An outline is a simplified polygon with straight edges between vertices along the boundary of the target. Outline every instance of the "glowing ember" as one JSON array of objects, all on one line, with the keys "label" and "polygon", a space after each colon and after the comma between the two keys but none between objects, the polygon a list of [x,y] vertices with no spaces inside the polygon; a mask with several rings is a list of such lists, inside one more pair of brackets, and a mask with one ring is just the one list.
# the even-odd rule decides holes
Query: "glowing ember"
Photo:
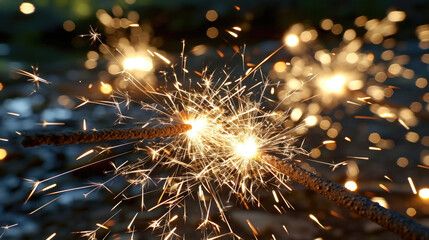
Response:
[{"label": "glowing ember", "polygon": [[298,45],[299,41],[299,39],[297,35],[291,34],[292,35],[287,35],[285,39],[285,42],[287,46],[292,47],[296,47]]},{"label": "glowing ember", "polygon": [[346,188],[351,191],[356,191],[358,187],[355,181],[350,180],[348,181],[344,184],[345,188]]},{"label": "glowing ember", "polygon": [[132,70],[147,71],[151,71],[153,67],[153,64],[151,59],[147,57],[137,57],[133,58],[127,58],[124,62],[124,68],[127,70]]},{"label": "glowing ember", "polygon": [[321,83],[320,87],[324,90],[328,92],[335,93],[340,93],[343,91],[345,84],[346,80],[344,76],[342,75],[336,75],[332,77],[322,80]]},{"label": "glowing ember", "polygon": [[429,188],[421,188],[418,193],[419,197],[426,200],[429,199]]},{"label": "glowing ember", "polygon": [[208,121],[204,118],[197,118],[190,120],[184,122],[192,126],[192,129],[186,133],[188,136],[193,137],[199,136],[203,130],[207,127]]},{"label": "glowing ember", "polygon": [[241,156],[246,159],[251,159],[255,157],[257,155],[258,151],[258,146],[254,139],[251,137],[250,137],[243,142],[238,143],[235,148],[235,152],[240,156]]}]

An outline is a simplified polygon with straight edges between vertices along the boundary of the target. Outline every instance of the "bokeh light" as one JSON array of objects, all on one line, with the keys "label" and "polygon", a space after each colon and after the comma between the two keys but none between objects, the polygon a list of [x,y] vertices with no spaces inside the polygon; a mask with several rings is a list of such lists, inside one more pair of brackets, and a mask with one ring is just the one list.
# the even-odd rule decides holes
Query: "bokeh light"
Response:
[{"label": "bokeh light", "polygon": [[352,180],[347,181],[344,185],[345,187],[345,188],[351,191],[356,191],[358,187],[356,182]]},{"label": "bokeh light", "polygon": [[1,148],[0,149],[0,160],[1,160],[5,159],[7,155],[7,151],[5,149]]},{"label": "bokeh light", "polygon": [[101,82],[100,89],[101,93],[106,94],[111,94],[113,90],[112,86],[110,84]]},{"label": "bokeh light", "polygon": [[23,4],[22,2],[19,8],[20,10],[23,14],[31,14],[35,12],[35,6],[31,3],[27,2],[23,2]]}]

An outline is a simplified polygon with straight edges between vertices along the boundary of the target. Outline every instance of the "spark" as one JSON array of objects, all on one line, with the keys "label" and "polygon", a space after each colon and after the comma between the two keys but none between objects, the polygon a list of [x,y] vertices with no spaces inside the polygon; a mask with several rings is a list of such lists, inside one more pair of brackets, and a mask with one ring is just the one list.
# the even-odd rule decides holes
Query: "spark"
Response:
[{"label": "spark", "polygon": [[57,184],[52,184],[42,189],[41,191],[46,191],[51,189],[57,186]]},{"label": "spark", "polygon": [[[38,185],[42,182],[36,181],[33,186],[33,188],[29,195],[24,203],[25,205],[34,193],[38,186]],[[30,181],[32,180],[27,180]]]},{"label": "spark", "polygon": [[376,119],[376,117],[370,116],[354,116],[354,118],[359,119],[370,119],[371,120]]},{"label": "spark", "polygon": [[86,121],[84,118],[83,121],[82,127],[83,131],[86,131],[87,130],[87,126]]},{"label": "spark", "polygon": [[59,197],[57,197],[43,205],[35,210],[29,213],[29,215],[31,215],[43,208],[47,206],[61,197],[60,195]]},{"label": "spark", "polygon": [[378,115],[382,118],[394,118],[397,116],[395,114],[391,113],[383,113]]},{"label": "spark", "polygon": [[15,116],[19,117],[21,115],[19,113],[9,112],[6,113],[13,116]]},{"label": "spark", "polygon": [[333,216],[338,218],[342,220],[345,220],[344,217],[335,211],[334,210],[330,210],[330,214]]},{"label": "spark", "polygon": [[19,225],[18,223],[14,223],[16,224],[1,226],[0,228],[4,229],[3,230],[3,231],[0,235],[0,239],[3,237],[7,230],[8,230]]},{"label": "spark", "polygon": [[17,73],[24,76],[30,77],[31,78],[27,80],[30,82],[31,82],[37,86],[38,89],[40,87],[38,83],[51,84],[51,82],[47,80],[40,77],[39,76],[37,72],[38,71],[38,67],[31,66],[32,70],[33,68],[33,73],[32,73],[19,69]]},{"label": "spark", "polygon": [[272,189],[272,193],[276,202],[279,203],[279,200],[277,195],[275,191],[273,190]]},{"label": "spark", "polygon": [[101,34],[97,32],[97,29],[95,29],[91,26],[90,25],[90,29],[88,34],[83,34],[79,36],[82,37],[89,37],[91,40],[92,44],[96,42],[96,41],[100,41]]},{"label": "spark", "polygon": [[131,228],[131,227],[138,214],[137,212],[132,219],[127,227],[127,228],[130,232]]},{"label": "spark", "polygon": [[54,238],[56,235],[56,233],[51,234],[47,239],[46,237],[46,240],[50,240]]},{"label": "spark", "polygon": [[0,141],[8,142],[9,140],[5,138],[0,138]]},{"label": "spark", "polygon": [[168,240],[174,233],[176,231],[177,227],[175,227],[174,229],[173,227],[173,231],[172,229],[169,234],[164,238],[164,240]]},{"label": "spark", "polygon": [[412,179],[410,178],[412,177],[408,177],[408,181],[413,193],[413,194],[417,194],[417,192],[414,184]]},{"label": "spark", "polygon": [[349,137],[345,137],[344,139],[349,142],[351,142],[351,139]]},{"label": "spark", "polygon": [[103,225],[99,223],[96,223],[96,227],[97,226],[104,229],[110,229],[108,227]]},{"label": "spark", "polygon": [[40,125],[44,127],[48,126],[61,125],[65,125],[65,123],[49,122],[48,122],[45,120],[44,119],[42,123],[35,123],[35,125]]},{"label": "spark", "polygon": [[384,185],[382,184],[378,184],[380,185],[378,186],[387,192],[391,193],[390,192],[390,190]]},{"label": "spark", "polygon": [[310,219],[311,219],[316,223],[323,229],[326,229],[325,226],[323,226],[320,222],[313,214],[309,214]]},{"label": "spark", "polygon": [[258,236],[258,232],[257,231],[250,221],[248,220],[250,219],[246,219],[247,224],[248,224],[252,231],[254,235]]},{"label": "spark", "polygon": [[429,169],[429,166],[426,166],[418,164],[417,167],[422,168]]},{"label": "spark", "polygon": [[82,154],[78,157],[77,156],[76,160],[79,160],[85,157],[86,156],[87,156],[95,151],[92,149],[90,150],[89,150],[86,152]]},{"label": "spark", "polygon": [[20,224],[16,223],[15,224],[3,226],[1,226],[1,228],[6,230],[14,227],[19,225]]},{"label": "spark", "polygon": [[235,38],[239,37],[238,36],[238,34],[229,30],[225,30],[225,31]]},{"label": "spark", "polygon": [[171,63],[171,61],[167,59],[167,58],[156,52],[154,52],[154,54],[166,63],[169,64]]},{"label": "spark", "polygon": [[361,104],[351,101],[347,100],[346,102],[350,104],[358,106],[363,106]]},{"label": "spark", "polygon": [[276,210],[281,214],[282,214],[282,212],[277,205],[273,205]]},{"label": "spark", "polygon": [[382,149],[378,147],[369,147],[369,150],[381,151]]},{"label": "spark", "polygon": [[345,156],[348,158],[358,159],[363,160],[369,160],[369,157],[355,156]]},{"label": "spark", "polygon": [[332,140],[326,140],[321,143],[324,145],[336,143],[336,141]]},{"label": "spark", "polygon": [[285,225],[282,225],[283,228],[287,234],[288,236],[289,234],[289,232]]},{"label": "spark", "polygon": [[410,130],[410,127],[400,118],[398,118],[398,121],[405,129]]}]

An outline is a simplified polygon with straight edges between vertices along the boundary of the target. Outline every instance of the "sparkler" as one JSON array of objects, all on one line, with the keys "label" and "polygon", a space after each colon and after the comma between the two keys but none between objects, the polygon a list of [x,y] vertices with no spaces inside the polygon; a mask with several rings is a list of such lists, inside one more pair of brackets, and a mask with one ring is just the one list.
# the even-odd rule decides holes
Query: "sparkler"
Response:
[{"label": "sparkler", "polygon": [[28,135],[25,133],[21,134],[25,137],[21,144],[25,147],[30,147],[48,144],[63,145],[68,144],[92,142],[96,142],[113,140],[136,139],[148,139],[171,136],[190,130],[192,126],[188,124],[182,124],[182,125],[158,127],[159,128],[139,129],[135,128],[127,129],[114,129],[91,132],[85,132],[85,131],[61,134],[45,134],[47,133]]},{"label": "sparkler", "polygon": [[405,239],[425,239],[429,238],[429,228],[422,225],[391,210],[387,209],[372,201],[366,198],[346,190],[346,189],[339,185],[322,178],[292,163],[273,156],[264,155],[262,158],[269,164],[276,167],[279,171],[284,173],[293,180],[320,194],[355,213],[372,221],[397,234]]},{"label": "sparkler", "polygon": [[[293,145],[299,138],[298,130],[306,128],[306,123],[287,128],[283,127],[289,120],[288,113],[277,111],[278,105],[272,110],[264,110],[265,91],[272,85],[268,80],[261,80],[255,86],[247,87],[242,81],[252,75],[269,57],[252,69],[248,69],[243,76],[234,80],[228,73],[224,79],[216,79],[205,71],[201,75],[203,80],[197,82],[200,91],[192,90],[192,82],[188,87],[174,74],[173,90],[159,91],[138,81],[129,71],[136,68],[124,66],[123,73],[128,76],[127,81],[152,99],[156,104],[140,102],[142,109],[156,112],[160,116],[155,120],[160,124],[174,124],[169,126],[152,129],[134,129],[104,130],[91,133],[83,132],[61,135],[60,134],[31,136],[25,135],[24,146],[34,146],[44,144],[65,144],[81,142],[105,141],[113,139],[141,139],[176,135],[182,133],[165,142],[151,144],[147,147],[151,155],[132,164],[124,164],[115,168],[115,176],[125,175],[131,185],[137,184],[141,186],[142,209],[153,210],[167,206],[166,213],[150,225],[154,229],[162,229],[164,239],[174,238],[178,229],[175,225],[178,215],[172,213],[184,205],[187,199],[194,196],[198,199],[202,217],[201,223],[197,229],[210,229],[219,236],[224,230],[210,218],[213,204],[227,227],[228,236],[238,237],[227,220],[224,201],[218,192],[226,188],[245,205],[254,202],[261,203],[255,193],[260,187],[281,186],[291,191],[287,181],[288,177],[298,182],[356,213],[375,222],[403,237],[427,236],[428,230],[415,222],[380,206],[363,197],[349,192],[339,185],[328,181],[297,166],[293,161],[297,155],[309,155],[302,147]],[[163,185],[157,205],[147,206],[144,201],[145,187],[158,178]],[[343,75],[335,75],[322,84],[329,85],[330,92],[341,93],[347,81]],[[155,169],[165,167],[172,170],[168,177],[151,176]],[[290,35],[286,40],[286,46],[293,47],[299,45],[298,35]],[[170,65],[171,61],[159,53],[148,50],[149,54]],[[124,98],[128,104],[132,100],[124,93],[116,92],[115,98]],[[91,28],[90,36],[93,41],[98,40],[99,34]],[[126,229],[131,230],[138,214],[135,214]],[[90,237],[94,237],[96,231],[81,232]],[[119,104],[115,101],[100,104],[113,105],[119,109]],[[321,62],[328,61],[325,53],[320,53]],[[184,60],[181,67],[184,76],[187,71]],[[262,89],[255,95],[251,90],[258,86]],[[99,229],[109,229],[103,224],[96,224]],[[286,97],[281,97],[280,103],[286,102]],[[249,226],[257,233],[252,224],[248,221]],[[90,154],[86,151],[79,159]],[[277,203],[278,195],[272,191]],[[129,65],[131,61],[125,61],[124,65]],[[323,144],[334,144],[332,140]],[[312,220],[319,221],[312,214]],[[280,50],[283,46],[270,55]]]}]

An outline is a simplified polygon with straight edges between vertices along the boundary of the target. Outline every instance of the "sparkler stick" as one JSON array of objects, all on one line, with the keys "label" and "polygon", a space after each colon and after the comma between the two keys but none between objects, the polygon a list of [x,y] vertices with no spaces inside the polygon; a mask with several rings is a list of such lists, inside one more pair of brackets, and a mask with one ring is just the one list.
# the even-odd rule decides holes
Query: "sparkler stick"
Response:
[{"label": "sparkler stick", "polygon": [[30,147],[48,144],[62,145],[69,144],[81,143],[96,142],[114,140],[137,139],[149,139],[176,135],[191,130],[192,126],[188,124],[179,124],[179,125],[140,129],[138,128],[116,129],[108,129],[91,132],[80,131],[68,133],[61,133],[59,134],[55,133],[29,134],[23,133],[24,138],[21,144],[25,147]]},{"label": "sparkler stick", "polygon": [[290,161],[286,161],[274,156],[266,154],[261,154],[260,158],[267,163],[288,176],[293,180],[318,193],[326,197],[337,204],[346,208],[352,212],[372,221],[391,231],[405,239],[429,239],[429,228],[426,227],[394,211],[385,208],[367,198],[351,192],[339,185],[312,173],[298,166]]}]

